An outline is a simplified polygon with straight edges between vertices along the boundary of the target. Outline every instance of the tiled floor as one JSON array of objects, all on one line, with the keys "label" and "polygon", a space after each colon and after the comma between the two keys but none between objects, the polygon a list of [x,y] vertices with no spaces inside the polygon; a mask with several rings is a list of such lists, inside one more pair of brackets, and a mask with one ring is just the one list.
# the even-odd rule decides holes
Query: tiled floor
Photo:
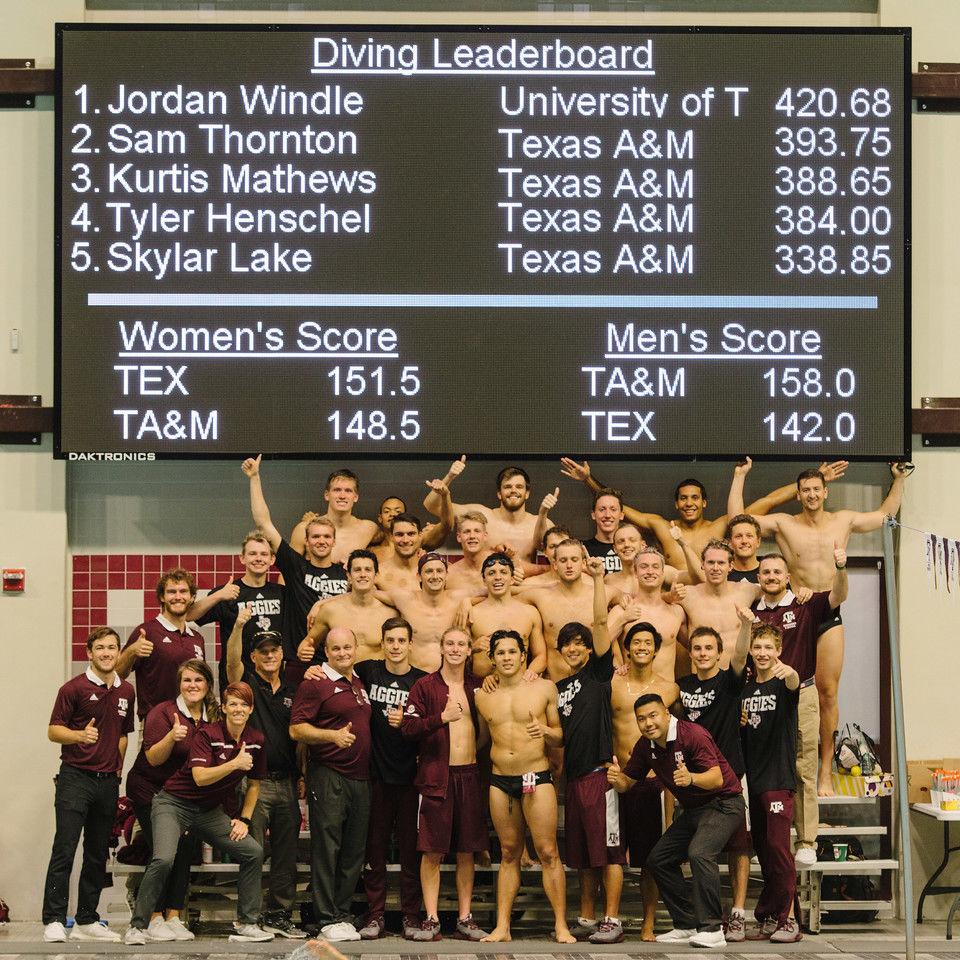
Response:
[{"label": "tiled floor", "polygon": [[[671,947],[668,953],[662,945],[641,943],[630,939],[618,945],[584,951],[585,943],[562,948],[546,940],[523,939],[510,944],[508,953],[501,944],[483,945],[452,940],[426,945],[424,952],[414,952],[409,943],[399,938],[386,938],[375,943],[350,943],[337,945],[346,956],[363,956],[364,960],[440,960],[449,955],[461,960],[510,960],[516,956],[528,960],[620,960],[640,956],[670,960],[687,960],[692,955],[704,955],[694,948]],[[155,960],[226,960],[241,955],[289,957],[293,960],[326,960],[306,952],[303,944],[279,940],[263,944],[227,944],[225,926],[218,936],[205,937],[177,948],[165,943],[145,948],[108,944],[93,950],[88,943],[43,944],[40,923],[16,923],[0,928],[0,960],[42,956],[57,960],[62,957],[90,958],[112,954],[129,957],[148,956]],[[720,954],[729,960],[780,960],[801,954],[809,960],[905,960],[903,925],[887,922],[860,928],[849,927],[806,937],[799,943],[774,952],[769,943],[731,945]],[[960,960],[960,941],[945,941],[943,921],[932,921],[918,929],[916,960]]]}]

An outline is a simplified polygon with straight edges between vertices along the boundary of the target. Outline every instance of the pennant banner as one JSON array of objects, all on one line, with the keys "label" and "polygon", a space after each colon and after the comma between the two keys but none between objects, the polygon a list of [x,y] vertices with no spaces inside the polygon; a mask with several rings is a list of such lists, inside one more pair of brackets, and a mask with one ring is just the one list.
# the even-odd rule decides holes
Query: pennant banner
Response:
[{"label": "pennant banner", "polygon": [[953,600],[957,601],[960,596],[960,542],[953,540],[948,540],[948,561],[949,571],[948,576]]}]

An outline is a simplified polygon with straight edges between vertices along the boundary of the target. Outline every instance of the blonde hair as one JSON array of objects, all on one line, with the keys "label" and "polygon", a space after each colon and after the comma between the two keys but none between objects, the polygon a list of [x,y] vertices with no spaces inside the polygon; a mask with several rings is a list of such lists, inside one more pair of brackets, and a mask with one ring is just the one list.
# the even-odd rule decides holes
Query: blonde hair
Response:
[{"label": "blonde hair", "polygon": [[255,528],[246,534],[241,544],[241,554],[245,552],[246,544],[252,541],[265,544],[273,555],[273,549],[268,539],[263,530],[259,528]]},{"label": "blonde hair", "polygon": [[463,523],[468,522],[476,522],[482,524],[485,529],[488,522],[485,515],[478,511],[469,511],[457,515],[455,525],[456,532],[459,532]]}]

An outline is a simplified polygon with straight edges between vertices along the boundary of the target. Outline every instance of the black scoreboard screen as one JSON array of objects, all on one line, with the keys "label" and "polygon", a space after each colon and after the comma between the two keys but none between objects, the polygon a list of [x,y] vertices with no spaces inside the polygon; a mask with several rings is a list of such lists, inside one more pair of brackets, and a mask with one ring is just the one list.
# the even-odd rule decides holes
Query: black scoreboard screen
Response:
[{"label": "black scoreboard screen", "polygon": [[57,36],[57,454],[105,451],[220,457],[262,450],[292,456],[557,455],[655,457],[893,458],[909,452],[909,30],[621,29],[115,26],[60,24]]}]

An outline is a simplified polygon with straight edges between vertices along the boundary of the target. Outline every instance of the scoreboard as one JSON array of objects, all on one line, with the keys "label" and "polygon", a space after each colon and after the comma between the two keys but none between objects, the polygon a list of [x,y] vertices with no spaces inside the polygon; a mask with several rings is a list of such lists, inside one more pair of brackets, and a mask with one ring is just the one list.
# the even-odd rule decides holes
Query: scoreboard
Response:
[{"label": "scoreboard", "polygon": [[894,458],[909,453],[909,30],[862,30],[465,28],[194,27],[59,24],[57,35],[57,450],[60,456],[102,451],[224,457],[260,450],[292,456],[576,455],[650,457]]}]

